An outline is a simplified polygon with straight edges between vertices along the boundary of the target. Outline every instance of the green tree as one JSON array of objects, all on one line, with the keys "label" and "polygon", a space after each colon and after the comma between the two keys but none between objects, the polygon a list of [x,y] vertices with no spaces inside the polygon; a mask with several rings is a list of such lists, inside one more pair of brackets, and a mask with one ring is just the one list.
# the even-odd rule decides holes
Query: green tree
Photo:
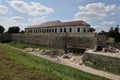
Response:
[{"label": "green tree", "polygon": [[120,34],[119,30],[119,26],[118,24],[115,28],[111,27],[108,33],[108,37],[111,37],[115,39],[115,42],[120,42]]},{"label": "green tree", "polygon": [[114,29],[115,28],[111,27],[108,33],[109,38],[110,37],[113,37],[114,39]]},{"label": "green tree", "polygon": [[108,32],[105,32],[103,29],[102,31],[97,34],[104,35],[108,36]]},{"label": "green tree", "polygon": [[119,30],[119,26],[118,24],[116,28],[115,26],[114,35],[114,37],[116,41],[116,42],[120,42],[120,35]]},{"label": "green tree", "polygon": [[5,29],[4,28],[4,27],[0,25],[0,33],[3,33]]},{"label": "green tree", "polygon": [[22,29],[20,33],[25,33],[24,29],[23,31]]},{"label": "green tree", "polygon": [[8,32],[9,33],[19,33],[20,29],[18,26],[12,26],[14,27],[9,27]]},{"label": "green tree", "polygon": [[89,28],[90,33],[91,32],[95,32],[97,30],[94,28]]}]

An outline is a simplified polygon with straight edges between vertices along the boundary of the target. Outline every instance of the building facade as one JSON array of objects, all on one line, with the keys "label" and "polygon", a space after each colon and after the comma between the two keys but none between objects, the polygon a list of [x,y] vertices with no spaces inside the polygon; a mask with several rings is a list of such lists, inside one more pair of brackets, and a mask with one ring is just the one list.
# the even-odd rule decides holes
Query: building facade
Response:
[{"label": "building facade", "polygon": [[66,33],[64,32],[72,33],[87,32],[89,32],[90,26],[89,24],[83,21],[76,21],[62,22],[58,20],[59,21],[52,21],[46,22],[42,24],[38,25],[28,26],[29,27],[25,28],[25,32],[28,33],[33,33],[37,34],[42,33]]}]

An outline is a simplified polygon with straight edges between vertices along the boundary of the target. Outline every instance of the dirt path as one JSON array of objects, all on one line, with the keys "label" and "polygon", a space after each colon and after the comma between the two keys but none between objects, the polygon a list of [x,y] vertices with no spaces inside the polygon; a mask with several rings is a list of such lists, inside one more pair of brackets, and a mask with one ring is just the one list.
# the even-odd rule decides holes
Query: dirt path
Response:
[{"label": "dirt path", "polygon": [[[36,52],[29,52],[29,53],[34,55],[37,56],[47,59],[53,62],[65,65],[75,68],[76,68],[82,71],[96,75],[108,78],[114,80],[120,80],[120,75],[118,75],[106,72],[101,70],[97,70],[87,66],[74,63],[70,62],[68,59],[54,58],[51,57],[47,55],[41,55],[39,52],[39,54]],[[26,52],[22,50],[17,48],[12,47],[13,48],[24,52]]]}]

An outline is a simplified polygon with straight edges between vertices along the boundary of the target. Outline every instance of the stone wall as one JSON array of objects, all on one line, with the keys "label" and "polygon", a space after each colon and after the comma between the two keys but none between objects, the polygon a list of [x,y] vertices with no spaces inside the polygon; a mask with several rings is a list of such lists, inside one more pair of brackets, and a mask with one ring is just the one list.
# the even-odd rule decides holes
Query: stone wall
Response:
[{"label": "stone wall", "polygon": [[4,42],[10,42],[11,40],[11,34],[5,33],[1,33],[0,36],[0,42],[6,43]]},{"label": "stone wall", "polygon": [[97,46],[97,38],[95,36],[97,35],[93,33],[62,33],[58,34],[60,33],[52,34],[53,33],[49,34],[45,34],[45,33],[43,34],[12,34],[11,40],[12,39],[14,41],[20,42],[31,43],[41,44],[46,45],[50,47],[60,48],[64,48],[66,45],[69,46],[84,48],[93,48],[91,49],[95,48],[96,44]]},{"label": "stone wall", "polygon": [[[116,56],[117,57],[114,56],[110,56],[106,54],[108,53],[103,53],[107,55],[103,55],[102,53],[100,54],[96,54],[91,52],[89,53],[90,52],[85,52],[84,57],[83,55],[83,60],[86,65],[99,69],[105,70],[110,72],[120,74],[120,57]],[[114,54],[116,53],[112,53],[110,54]],[[120,54],[119,52],[118,54]]]}]

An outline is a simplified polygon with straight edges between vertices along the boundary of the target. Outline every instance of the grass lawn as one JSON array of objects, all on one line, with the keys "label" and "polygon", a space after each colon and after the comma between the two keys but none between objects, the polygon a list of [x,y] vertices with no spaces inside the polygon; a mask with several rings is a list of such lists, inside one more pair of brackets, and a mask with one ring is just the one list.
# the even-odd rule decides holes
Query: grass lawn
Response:
[{"label": "grass lawn", "polygon": [[9,43],[8,44],[14,47],[16,47],[22,49],[26,47],[37,48],[39,48],[43,50],[53,49],[46,46],[38,44],[34,44],[24,43],[15,42],[11,42]]},{"label": "grass lawn", "polygon": [[108,80],[108,79],[94,75],[81,71],[77,69],[76,69],[66,66],[54,63],[50,61],[33,55],[17,50],[16,50],[12,48],[7,45],[0,44],[0,80]]}]

